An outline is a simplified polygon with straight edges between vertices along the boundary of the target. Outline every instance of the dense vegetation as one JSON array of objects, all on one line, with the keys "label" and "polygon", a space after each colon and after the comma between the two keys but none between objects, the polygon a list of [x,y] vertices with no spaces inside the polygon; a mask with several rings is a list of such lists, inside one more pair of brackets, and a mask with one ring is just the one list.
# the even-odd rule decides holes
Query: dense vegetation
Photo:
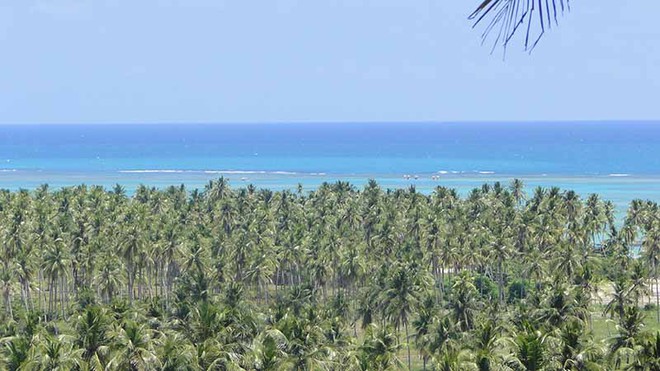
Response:
[{"label": "dense vegetation", "polygon": [[[325,184],[313,192],[293,191],[274,192],[252,187],[231,189],[223,178],[209,183],[204,190],[188,192],[183,186],[159,190],[140,186],[131,197],[118,185],[113,190],[83,186],[50,191],[46,185],[34,191],[0,191],[0,286],[3,308],[0,324],[0,368],[11,370],[240,370],[377,370],[402,369],[465,370],[660,370],[660,336],[644,327],[645,312],[655,317],[657,265],[660,254],[660,212],[654,202],[633,201],[624,222],[615,223],[613,205],[593,195],[583,201],[575,192],[540,188],[526,196],[521,183],[485,185],[461,199],[454,190],[439,187],[428,196],[413,189],[383,190],[373,181],[359,191],[346,182]],[[593,334],[605,322],[610,334],[601,340]],[[639,241],[642,251],[633,251]]]}]

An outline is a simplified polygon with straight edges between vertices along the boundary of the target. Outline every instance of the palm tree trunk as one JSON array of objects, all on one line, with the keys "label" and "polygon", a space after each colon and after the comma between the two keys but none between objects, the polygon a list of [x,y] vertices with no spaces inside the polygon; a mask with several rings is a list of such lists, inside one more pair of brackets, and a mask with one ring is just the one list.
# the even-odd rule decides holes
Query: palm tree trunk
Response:
[{"label": "palm tree trunk", "polygon": [[269,302],[269,288],[268,281],[266,281],[266,283],[264,286],[265,302],[267,306]]},{"label": "palm tree trunk", "polygon": [[656,302],[656,306],[657,322],[660,323],[660,300],[658,284],[657,264],[654,260],[654,278],[655,284]]},{"label": "palm tree trunk", "polygon": [[66,318],[65,317],[65,288],[66,290],[65,284],[66,286],[65,278],[63,275],[60,280],[61,288],[60,298],[61,302],[61,307],[60,305],[62,319]]},{"label": "palm tree trunk", "polygon": [[40,312],[43,310],[42,301],[43,281],[43,275],[41,270],[39,270],[38,273],[38,308]]},{"label": "palm tree trunk", "polygon": [[148,274],[147,281],[147,289],[148,295],[150,300],[153,300],[154,294],[153,289],[154,291],[154,276],[153,267],[149,266],[147,269],[147,276]]},{"label": "palm tree trunk", "polygon": [[19,281],[21,288],[21,300],[26,311],[27,312],[29,312],[29,306],[27,298],[27,294],[25,280],[22,278],[20,278]]},{"label": "palm tree trunk", "polygon": [[275,294],[277,297],[278,291],[278,287],[280,275],[280,264],[277,264],[276,267],[274,283],[275,289]]},{"label": "palm tree trunk", "polygon": [[134,277],[132,270],[132,269],[129,268],[128,271],[128,288],[127,286],[128,292],[129,302],[132,303],[134,298],[133,297]]},{"label": "palm tree trunk", "polygon": [[57,311],[58,294],[58,290],[57,277],[53,277],[51,283],[51,288],[49,291],[50,295],[49,300],[50,313],[53,317],[53,318],[57,315],[58,309]]},{"label": "palm tree trunk", "polygon": [[9,316],[11,318],[13,318],[13,314],[11,301],[11,297],[10,284],[7,282],[5,282],[5,286],[3,292],[5,308],[6,312]]},{"label": "palm tree trunk", "polygon": [[28,311],[34,309],[34,305],[32,301],[31,294],[30,285],[30,281],[28,280],[27,279],[25,283],[26,287],[26,291],[27,303]]},{"label": "palm tree trunk", "polygon": [[407,351],[408,365],[408,369],[411,370],[412,370],[411,365],[411,352],[409,338],[409,334],[407,321],[404,325],[406,337]]},{"label": "palm tree trunk", "polygon": [[445,289],[445,269],[444,264],[441,264],[440,267],[440,277],[441,275],[440,281],[440,285],[441,297],[445,296],[444,295]]},{"label": "palm tree trunk", "polygon": [[503,288],[504,285],[503,280],[502,256],[501,255],[498,259],[498,268],[499,272],[498,279],[498,283],[499,301],[501,305],[503,302],[504,297]]},{"label": "palm tree trunk", "polygon": [[169,305],[169,298],[168,291],[166,288],[166,272],[165,265],[164,263],[161,267],[160,272],[160,295],[165,298],[165,303]]},{"label": "palm tree trunk", "polygon": [[136,273],[137,279],[137,299],[140,300],[142,299],[142,283],[141,285],[142,279],[142,268],[140,265],[137,270],[137,275]]},{"label": "palm tree trunk", "polygon": [[48,285],[48,313],[49,319],[52,312],[52,298],[53,294],[52,279],[50,279]]}]

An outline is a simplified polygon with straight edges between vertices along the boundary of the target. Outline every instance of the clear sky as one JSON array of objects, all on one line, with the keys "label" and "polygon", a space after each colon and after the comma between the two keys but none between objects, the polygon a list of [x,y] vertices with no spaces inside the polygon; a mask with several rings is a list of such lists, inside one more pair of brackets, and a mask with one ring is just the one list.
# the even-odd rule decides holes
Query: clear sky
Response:
[{"label": "clear sky", "polygon": [[660,119],[660,29],[657,22],[660,6],[658,1],[635,2],[616,0],[572,1],[572,11],[560,20],[560,26],[549,32],[531,56],[522,52],[519,44],[511,45],[506,60],[480,44],[479,35],[466,18],[480,0],[19,0],[1,0],[0,11],[0,123],[183,122],[364,121],[573,120],[624,119]]}]

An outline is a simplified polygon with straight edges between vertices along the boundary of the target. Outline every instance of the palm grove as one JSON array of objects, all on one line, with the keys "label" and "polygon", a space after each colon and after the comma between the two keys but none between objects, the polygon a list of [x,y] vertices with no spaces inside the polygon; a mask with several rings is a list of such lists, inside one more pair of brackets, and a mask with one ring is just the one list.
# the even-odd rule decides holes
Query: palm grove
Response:
[{"label": "palm grove", "polygon": [[[33,191],[0,191],[0,288],[4,310],[0,327],[1,368],[12,370],[280,370],[381,370],[392,369],[475,370],[580,370],[615,369],[660,370],[660,336],[644,328],[645,317],[654,317],[658,286],[654,284],[660,255],[660,212],[654,202],[633,201],[623,224],[614,221],[614,206],[593,195],[584,200],[572,191],[539,188],[526,196],[521,182],[486,184],[461,198],[453,189],[438,187],[429,196],[410,189],[383,190],[372,180],[361,190],[345,182],[326,184],[311,192],[230,187],[222,177],[200,190],[187,191],[183,186],[159,190],[142,186],[129,196],[122,187],[81,186],[52,190],[45,185]],[[593,331],[605,321],[609,330],[607,337],[597,340]],[[633,250],[641,240],[641,251]]]}]

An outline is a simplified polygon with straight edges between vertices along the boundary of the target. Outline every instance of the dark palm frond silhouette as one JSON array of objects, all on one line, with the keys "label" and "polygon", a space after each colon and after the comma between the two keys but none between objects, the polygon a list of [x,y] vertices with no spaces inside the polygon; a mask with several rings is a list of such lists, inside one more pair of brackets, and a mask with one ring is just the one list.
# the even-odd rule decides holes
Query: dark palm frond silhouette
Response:
[{"label": "dark palm frond silhouette", "polygon": [[474,21],[474,27],[485,25],[481,37],[483,43],[493,39],[493,51],[499,44],[505,49],[518,31],[524,30],[524,51],[532,51],[547,30],[551,28],[553,23],[557,25],[559,16],[570,10],[570,0],[481,0],[481,4],[477,8],[468,18]]}]

